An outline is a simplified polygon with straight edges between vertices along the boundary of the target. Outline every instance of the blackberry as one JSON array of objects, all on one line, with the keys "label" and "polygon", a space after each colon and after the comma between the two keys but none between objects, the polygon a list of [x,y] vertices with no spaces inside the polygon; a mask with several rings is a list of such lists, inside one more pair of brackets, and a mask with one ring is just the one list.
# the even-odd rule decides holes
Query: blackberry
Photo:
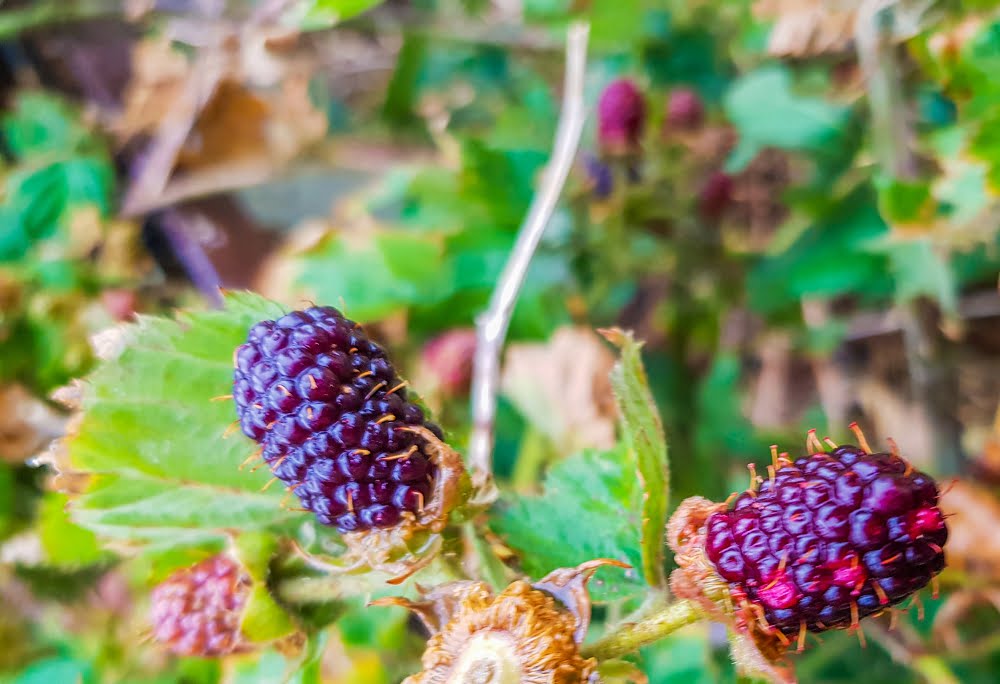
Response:
[{"label": "blackberry", "polygon": [[726,212],[733,202],[733,178],[724,172],[713,172],[705,181],[698,194],[697,203],[699,213],[703,220],[716,221]]},{"label": "blackberry", "polygon": [[646,109],[644,96],[630,79],[619,79],[609,84],[601,94],[597,107],[598,129],[598,141],[607,152],[618,153],[626,152],[636,148],[643,133]]},{"label": "blackberry", "polygon": [[241,650],[245,645],[241,636],[240,625],[251,583],[250,579],[236,561],[224,554],[219,554],[190,567],[176,571],[152,590],[150,614],[154,638],[177,655],[215,657]]},{"label": "blackberry", "polygon": [[422,408],[407,400],[407,394],[383,348],[369,339],[360,326],[332,307],[312,307],[252,326],[246,342],[235,350],[234,397],[242,431],[262,445],[261,455],[276,477],[295,491],[304,508],[314,513],[321,524],[335,526],[342,532],[395,527],[407,513],[419,513],[431,491],[436,469],[428,457],[422,438],[408,428],[421,426],[441,439],[441,428],[426,420]]},{"label": "blackberry", "polygon": [[938,504],[939,489],[929,476],[915,470],[896,453],[871,453],[862,439],[864,447],[840,446],[790,462],[773,451],[774,465],[768,468],[769,476],[737,496],[727,508],[713,512],[706,520],[705,553],[717,573],[728,583],[735,606],[752,607],[771,627],[788,636],[814,632],[857,625],[859,619],[891,607],[928,584],[946,565],[942,548],[949,534]]},{"label": "blackberry", "polygon": [[670,93],[668,98],[664,126],[665,130],[673,130],[692,131],[700,128],[704,120],[704,106],[698,93],[688,88],[677,88]]}]

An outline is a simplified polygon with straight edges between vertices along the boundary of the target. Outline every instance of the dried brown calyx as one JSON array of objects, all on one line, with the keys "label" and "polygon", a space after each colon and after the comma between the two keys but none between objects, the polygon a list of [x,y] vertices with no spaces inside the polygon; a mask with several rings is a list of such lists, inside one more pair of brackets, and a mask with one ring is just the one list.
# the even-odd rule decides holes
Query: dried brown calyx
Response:
[{"label": "dried brown calyx", "polygon": [[448,583],[428,592],[419,603],[400,598],[381,599],[372,605],[401,605],[418,615],[432,634],[423,657],[423,671],[404,680],[404,684],[579,684],[595,681],[597,660],[581,656],[579,648],[589,625],[591,604],[586,586],[596,569],[604,565],[624,566],[618,561],[599,559],[568,569],[558,569],[533,585],[519,579],[497,594],[485,583],[466,581]]}]

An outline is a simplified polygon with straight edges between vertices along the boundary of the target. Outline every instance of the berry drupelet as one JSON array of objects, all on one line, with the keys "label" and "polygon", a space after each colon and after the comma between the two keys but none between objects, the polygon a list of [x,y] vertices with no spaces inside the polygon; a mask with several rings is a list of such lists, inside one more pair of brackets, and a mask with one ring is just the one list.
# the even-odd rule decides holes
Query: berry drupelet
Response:
[{"label": "berry drupelet", "polygon": [[772,631],[803,640],[806,632],[857,626],[859,620],[896,604],[928,584],[945,566],[943,549],[948,533],[938,502],[938,487],[929,476],[915,470],[893,448],[892,453],[872,453],[858,430],[861,447],[832,445],[827,452],[811,433],[815,453],[792,462],[774,452],[767,478],[754,478],[751,489],[732,498],[731,504],[712,513],[706,520],[705,553],[718,575],[728,583],[734,607],[746,609]]},{"label": "berry drupelet", "polygon": [[252,326],[246,342],[235,350],[234,397],[242,431],[261,445],[261,455],[275,476],[295,492],[305,509],[313,512],[320,523],[337,527],[342,532],[395,527],[406,515],[419,513],[431,491],[437,470],[426,452],[424,440],[411,429],[424,427],[440,439],[440,427],[426,421],[422,408],[407,399],[406,391],[382,347],[369,339],[361,327],[332,307],[316,306]]},{"label": "berry drupelet", "polygon": [[244,646],[240,627],[242,614],[250,588],[250,579],[236,561],[224,554],[219,554],[188,568],[178,570],[154,588],[151,595],[150,619],[154,638],[174,653],[183,656],[215,657],[241,650]]}]

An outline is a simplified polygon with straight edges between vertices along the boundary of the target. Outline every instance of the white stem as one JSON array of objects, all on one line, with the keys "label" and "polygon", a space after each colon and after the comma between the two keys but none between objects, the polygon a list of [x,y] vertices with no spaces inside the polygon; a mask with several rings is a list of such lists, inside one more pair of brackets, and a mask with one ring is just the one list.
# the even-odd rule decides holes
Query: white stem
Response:
[{"label": "white stem", "polygon": [[563,100],[551,158],[519,232],[516,242],[492,295],[489,308],[476,319],[477,339],[471,394],[472,402],[472,422],[468,458],[474,482],[480,488],[490,487],[492,480],[492,456],[501,353],[515,305],[533,255],[558,201],[577,151],[586,115],[583,92],[589,26],[585,23],[575,23],[568,28]]}]

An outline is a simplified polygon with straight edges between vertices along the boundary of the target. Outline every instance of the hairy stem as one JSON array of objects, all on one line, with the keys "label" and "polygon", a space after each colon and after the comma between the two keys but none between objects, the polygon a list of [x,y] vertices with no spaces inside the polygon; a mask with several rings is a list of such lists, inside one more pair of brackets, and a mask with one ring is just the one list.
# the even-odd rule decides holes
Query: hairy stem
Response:
[{"label": "hairy stem", "polygon": [[532,258],[555,207],[569,173],[579,142],[585,118],[583,89],[589,28],[586,23],[577,23],[568,28],[563,103],[552,155],[541,184],[528,210],[512,252],[502,272],[487,309],[477,320],[477,340],[471,393],[472,399],[472,431],[469,445],[468,458],[474,484],[481,490],[492,490],[492,455],[501,352],[517,299]]},{"label": "hairy stem", "polygon": [[626,623],[592,644],[583,647],[582,654],[586,657],[594,657],[600,660],[612,659],[628,654],[665,637],[684,626],[695,623],[707,616],[699,605],[689,600],[680,600],[666,606],[662,609],[645,617],[637,622]]}]

